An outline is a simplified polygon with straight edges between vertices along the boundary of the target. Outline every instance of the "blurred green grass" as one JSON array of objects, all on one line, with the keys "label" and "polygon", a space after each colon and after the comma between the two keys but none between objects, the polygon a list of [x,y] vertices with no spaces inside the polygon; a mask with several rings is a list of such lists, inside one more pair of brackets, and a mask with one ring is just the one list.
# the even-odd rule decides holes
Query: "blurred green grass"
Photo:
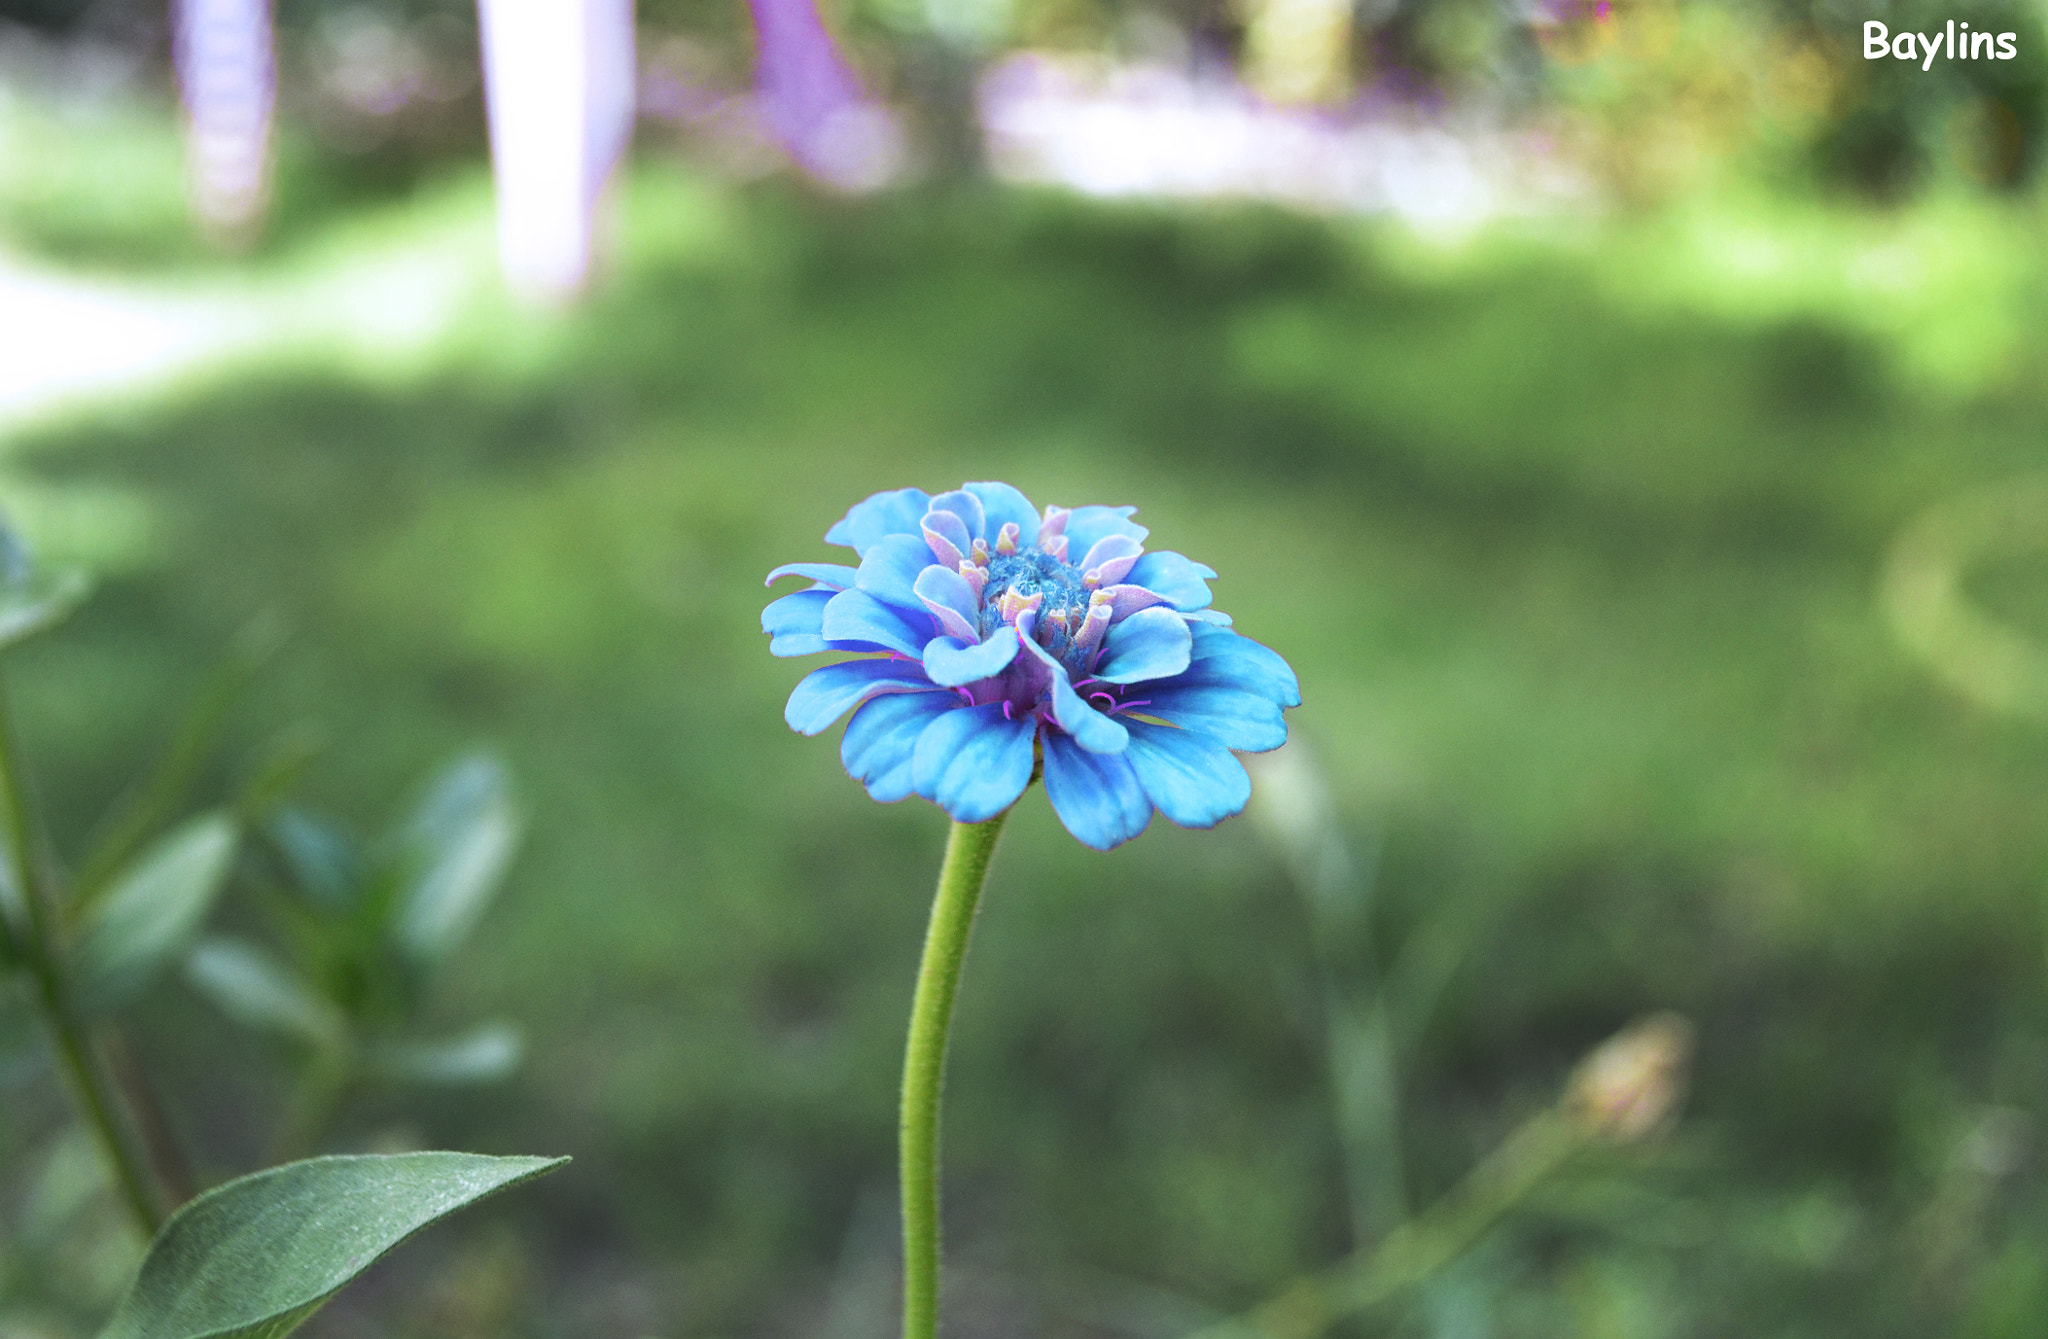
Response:
[{"label": "blurred green grass", "polygon": [[[756,620],[768,567],[828,555],[817,536],[868,491],[1002,477],[1041,501],[1136,502],[1156,542],[1214,565],[1219,605],[1300,670],[1298,729],[1328,766],[1347,822],[1384,837],[1378,934],[1393,945],[1447,915],[1466,928],[1452,983],[1406,1063],[1412,1182],[1425,1197],[1449,1184],[1593,1042],[1642,1010],[1678,1008],[1701,1030],[1693,1105],[1648,1208],[1559,1213],[1445,1285],[1437,1309],[1477,1308],[1503,1333],[2033,1334],[2048,1290],[2041,1176],[2031,1161],[1927,1259],[1967,1134],[1987,1104],[2037,1114],[2048,1069],[2040,878],[2048,852],[2048,739],[1955,699],[1891,640],[1874,592],[1888,542],[1922,506],[2038,463],[2048,345],[2029,205],[1947,204],[1952,224],[1813,213],[1752,220],[1794,258],[1743,275],[1701,246],[1734,223],[1621,222],[1600,233],[1510,229],[1451,254],[1383,229],[1240,207],[1111,206],[988,188],[831,203],[771,183],[738,190],[653,162],[627,183],[614,271],[584,308],[548,319],[483,300],[402,368],[362,369],[294,344],[145,397],[80,410],[16,436],[9,474],[43,498],[111,498],[146,511],[140,545],[69,632],[21,655],[13,684],[59,842],[74,845],[159,723],[252,614],[274,609],[296,635],[238,718],[235,755],[308,716],[332,736],[311,797],[368,827],[439,757],[478,738],[504,748],[533,819],[508,897],[459,973],[450,1014],[511,1013],[531,1031],[534,1059],[509,1099],[355,1112],[356,1140],[406,1118],[428,1143],[577,1154],[577,1171],[535,1193],[543,1264],[515,1332],[816,1333],[861,1199],[890,1182],[899,1033],[944,821],[922,802],[879,808],[839,772],[834,742],[790,735],[779,706],[803,667],[768,659]],[[1302,909],[1249,826],[1154,833],[1107,857],[1079,849],[1032,796],[999,857],[962,1002],[947,1133],[963,1287],[987,1334],[1093,1334],[1078,1298],[1150,1288],[1237,1306],[1345,1249]],[[187,1129],[222,1171],[250,1155],[262,1085],[230,1080],[202,1015],[173,998],[146,1031]],[[1962,277],[1886,301],[1840,278],[1859,247],[1947,245],[1956,228],[1987,246]],[[470,194],[343,224],[309,249],[400,228],[406,210],[482,209]]]}]

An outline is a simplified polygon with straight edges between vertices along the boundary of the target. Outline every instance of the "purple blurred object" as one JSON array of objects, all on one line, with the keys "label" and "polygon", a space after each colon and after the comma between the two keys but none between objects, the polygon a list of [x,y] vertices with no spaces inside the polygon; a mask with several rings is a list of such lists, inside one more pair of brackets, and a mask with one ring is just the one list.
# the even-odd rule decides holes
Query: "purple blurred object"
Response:
[{"label": "purple blurred object", "polygon": [[186,115],[188,178],[193,210],[205,228],[228,240],[245,240],[260,225],[268,200],[271,119],[276,94],[270,0],[181,0],[175,5],[174,58]]},{"label": "purple blurred object", "polygon": [[804,171],[831,185],[850,190],[873,189],[895,175],[901,160],[900,134],[887,110],[872,100],[823,23],[814,0],[748,0],[757,33],[756,93],[759,116],[770,133]]}]

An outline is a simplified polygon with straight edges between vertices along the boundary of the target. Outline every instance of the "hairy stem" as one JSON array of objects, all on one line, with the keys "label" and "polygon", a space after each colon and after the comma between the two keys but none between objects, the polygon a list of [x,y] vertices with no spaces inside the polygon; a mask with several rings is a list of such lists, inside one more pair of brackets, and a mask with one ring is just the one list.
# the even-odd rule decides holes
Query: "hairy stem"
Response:
[{"label": "hairy stem", "polygon": [[980,824],[953,823],[942,866],[915,992],[905,1060],[900,1120],[900,1174],[904,1247],[903,1339],[934,1339],[937,1329],[940,1270],[939,1142],[941,1094],[951,1014],[976,908],[1006,812]]},{"label": "hairy stem", "polygon": [[4,837],[7,872],[24,914],[17,949],[35,981],[38,999],[51,1033],[60,1067],[68,1078],[80,1110],[97,1137],[120,1192],[144,1234],[153,1236],[164,1218],[136,1140],[93,1053],[87,1033],[73,1006],[60,962],[46,889],[32,843],[32,832],[8,713],[0,700],[0,837]]}]

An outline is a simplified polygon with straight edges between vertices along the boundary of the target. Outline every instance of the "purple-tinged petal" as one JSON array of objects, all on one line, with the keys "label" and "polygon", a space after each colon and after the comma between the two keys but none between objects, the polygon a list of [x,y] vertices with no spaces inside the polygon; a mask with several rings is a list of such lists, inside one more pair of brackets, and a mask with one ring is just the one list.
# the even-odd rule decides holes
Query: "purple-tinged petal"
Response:
[{"label": "purple-tinged petal", "polygon": [[891,534],[919,534],[919,522],[930,504],[929,496],[919,489],[910,488],[877,493],[857,504],[825,534],[825,542],[850,547],[863,556],[868,548],[883,536]]},{"label": "purple-tinged petal", "polygon": [[1121,684],[1169,678],[1187,669],[1191,660],[1192,636],[1184,617],[1169,609],[1155,605],[1111,626],[1105,638],[1101,658],[1092,672],[1094,678]]},{"label": "purple-tinged petal", "polygon": [[924,646],[934,637],[930,616],[920,607],[914,614],[885,603],[858,589],[836,593],[825,607],[821,624],[822,635],[838,650],[886,650],[921,659]]},{"label": "purple-tinged petal", "polygon": [[1140,610],[1166,602],[1166,597],[1142,584],[1126,583],[1099,588],[1095,595],[1108,596],[1112,625]]},{"label": "purple-tinged petal", "polygon": [[982,504],[985,520],[984,534],[994,536],[1005,523],[1016,524],[1019,530],[1018,544],[1020,548],[1029,548],[1038,542],[1041,526],[1038,512],[1024,495],[1011,485],[999,482],[976,482],[963,485],[964,490],[975,495]]},{"label": "purple-tinged petal", "polygon": [[1072,654],[1090,658],[1077,663],[1091,663],[1094,653],[1103,640],[1113,619],[1113,605],[1112,601],[1092,599],[1080,628],[1074,632],[1071,650]]},{"label": "purple-tinged petal", "polygon": [[1112,534],[1122,534],[1141,541],[1150,533],[1147,529],[1127,519],[1136,511],[1135,507],[1085,506],[1069,511],[1063,532],[1069,537],[1070,551],[1084,553],[1102,538]]},{"label": "purple-tinged petal", "polygon": [[932,565],[931,555],[921,533],[885,536],[869,547],[858,570],[855,587],[879,599],[904,610],[922,612],[923,605],[913,588],[919,574]]},{"label": "purple-tinged petal", "polygon": [[971,539],[962,520],[956,513],[948,511],[932,511],[927,513],[922,522],[922,532],[935,561],[949,569],[956,570],[970,551]]},{"label": "purple-tinged petal", "polygon": [[1144,550],[1139,541],[1129,536],[1121,535],[1107,535],[1095,542],[1074,566],[1085,574],[1095,576],[1097,586],[1110,586],[1121,583]]},{"label": "purple-tinged petal", "polygon": [[1169,820],[1183,827],[1206,828],[1242,810],[1250,796],[1250,780],[1242,765],[1225,746],[1204,734],[1131,720],[1129,727],[1131,738],[1127,756],[1147,796]]},{"label": "purple-tinged petal", "polygon": [[1003,625],[995,630],[986,641],[978,644],[962,639],[939,637],[929,643],[922,654],[925,673],[934,683],[949,687],[965,686],[1001,673],[1015,658],[1020,645],[1015,626]]},{"label": "purple-tinged petal", "polygon": [[931,499],[930,510],[952,512],[961,520],[971,541],[978,538],[993,541],[993,536],[986,528],[986,518],[981,501],[977,496],[962,489],[941,494]]},{"label": "purple-tinged petal", "polygon": [[1006,623],[1018,623],[1027,615],[1035,615],[1044,603],[1044,590],[1035,591],[1028,595],[1019,594],[1017,587],[1013,585],[998,598],[994,607],[1000,619]]},{"label": "purple-tinged petal", "polygon": [[942,632],[967,644],[980,640],[976,621],[979,615],[978,602],[969,581],[956,570],[934,565],[921,570],[913,583],[913,593],[938,622]]},{"label": "purple-tinged petal", "polygon": [[1049,504],[1044,511],[1039,533],[1039,542],[1043,543],[1050,539],[1064,534],[1070,513],[1068,509]]},{"label": "purple-tinged petal", "polygon": [[1132,709],[1183,729],[1206,735],[1234,751],[1262,752],[1280,747],[1286,741],[1287,731],[1280,706],[1270,698],[1247,689],[1187,683],[1185,676],[1162,685],[1148,685],[1141,694],[1145,704]]},{"label": "purple-tinged petal", "polygon": [[1000,702],[976,707],[958,707],[937,717],[921,734],[914,749],[912,767],[916,791],[939,804],[956,822],[982,823],[1009,808],[1023,794],[1033,771],[1036,721],[1028,716],[1012,720]]},{"label": "purple-tinged petal", "polygon": [[1029,628],[1022,628],[1020,639],[1023,646],[1046,674],[1054,722],[1083,748],[1096,753],[1113,754],[1123,751],[1128,741],[1128,734],[1123,725],[1088,704],[1073,688],[1067,671],[1031,636]]},{"label": "purple-tinged petal", "polygon": [[875,697],[857,709],[846,726],[840,755],[848,773],[864,784],[872,797],[883,802],[895,802],[915,793],[912,772],[912,758],[919,735],[937,716],[961,706],[958,696],[950,692],[898,692]]},{"label": "purple-tinged petal", "polygon": [[813,654],[832,649],[822,635],[823,610],[836,592],[826,589],[815,588],[779,598],[764,608],[761,619],[763,631],[771,636],[770,654],[783,657]]},{"label": "purple-tinged petal", "polygon": [[1129,582],[1153,591],[1183,612],[1206,608],[1213,598],[1206,582],[1218,575],[1211,569],[1172,551],[1145,552],[1125,579]]},{"label": "purple-tinged petal", "polygon": [[785,721],[800,734],[811,735],[819,734],[850,709],[880,694],[930,692],[933,688],[919,666],[894,660],[862,659],[825,666],[807,675],[791,694],[785,709]]},{"label": "purple-tinged petal", "polygon": [[846,565],[821,563],[793,563],[783,565],[771,571],[764,584],[771,586],[783,577],[793,575],[804,577],[835,590],[847,589],[855,585],[856,569]]},{"label": "purple-tinged petal", "polygon": [[1193,641],[1191,661],[1187,671],[1176,680],[1177,684],[1218,686],[1252,691],[1286,708],[1300,705],[1298,677],[1281,656],[1258,643],[1229,630],[1198,624],[1191,626]]},{"label": "purple-tinged petal", "polygon": [[1129,761],[1124,756],[1090,753],[1067,736],[1050,730],[1043,737],[1044,779],[1048,799],[1069,833],[1096,850],[1109,850],[1145,830],[1154,809]]}]

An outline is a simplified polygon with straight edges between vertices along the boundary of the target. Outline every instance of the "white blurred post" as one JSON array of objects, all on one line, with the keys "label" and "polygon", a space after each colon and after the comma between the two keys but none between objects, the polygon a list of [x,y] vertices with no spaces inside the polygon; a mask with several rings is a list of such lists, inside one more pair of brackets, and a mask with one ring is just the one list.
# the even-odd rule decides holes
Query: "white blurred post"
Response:
[{"label": "white blurred post", "polygon": [[634,118],[636,85],[632,0],[478,0],[501,260],[507,281],[521,295],[551,301],[566,300],[582,290],[590,269],[596,209],[605,184],[629,141]]},{"label": "white blurred post", "polygon": [[188,189],[194,214],[209,232],[230,244],[248,241],[260,226],[268,203],[271,127],[275,88],[272,24],[269,0],[178,0],[174,7],[174,60],[186,116]]}]

